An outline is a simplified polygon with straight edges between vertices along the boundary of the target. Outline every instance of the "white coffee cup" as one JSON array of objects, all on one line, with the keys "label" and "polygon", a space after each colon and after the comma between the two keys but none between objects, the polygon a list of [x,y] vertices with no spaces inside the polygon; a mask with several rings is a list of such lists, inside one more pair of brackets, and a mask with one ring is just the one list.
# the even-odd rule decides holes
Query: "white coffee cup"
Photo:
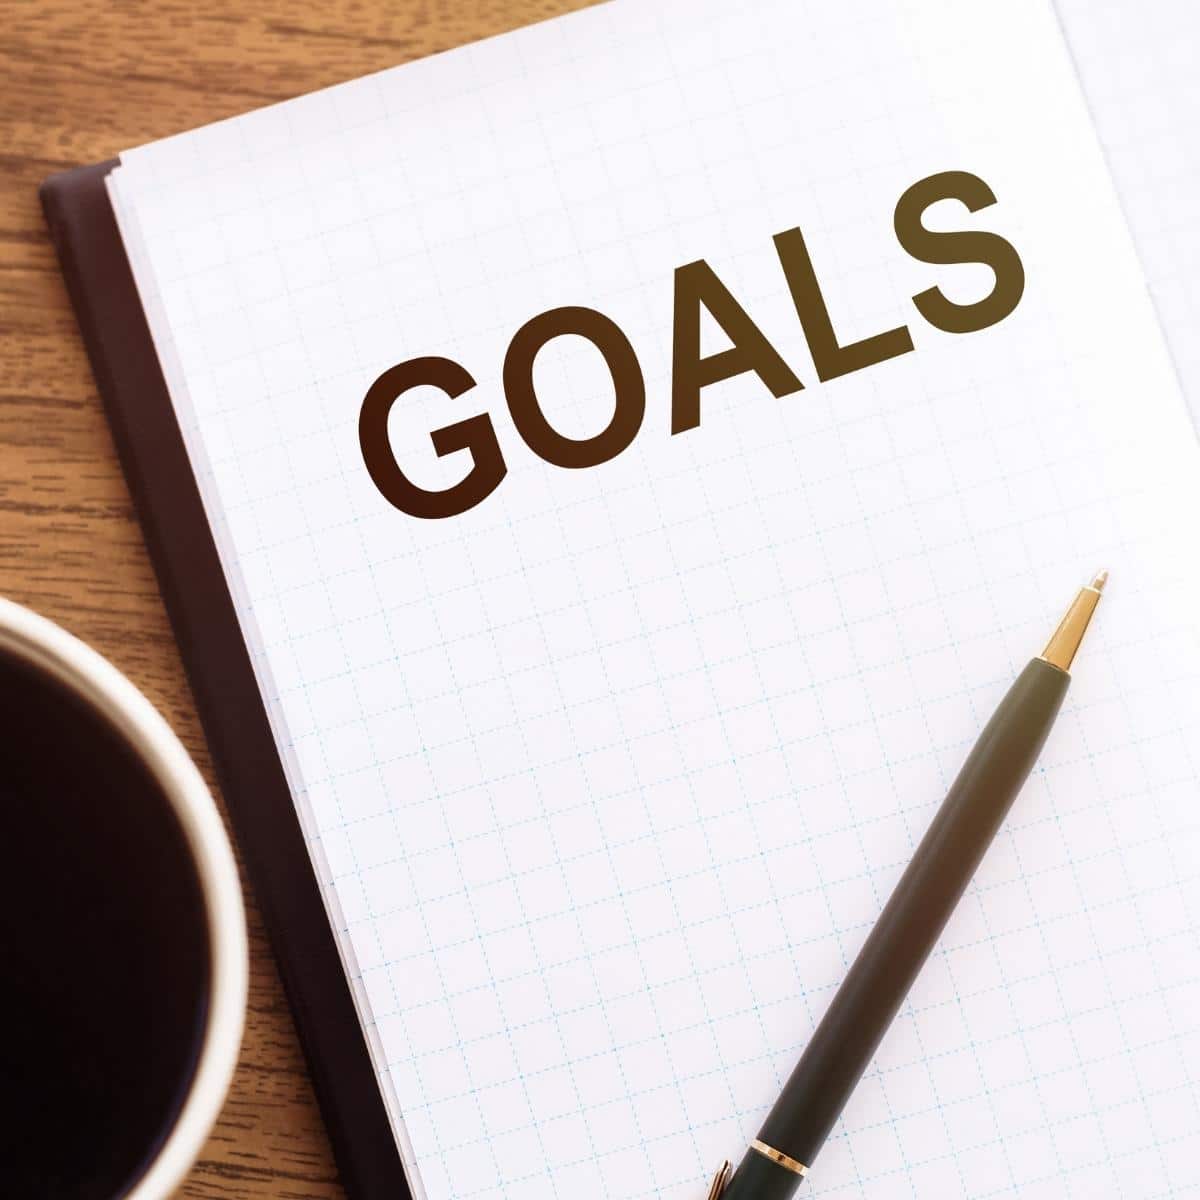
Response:
[{"label": "white coffee cup", "polygon": [[203,899],[210,955],[207,1013],[192,1077],[176,1116],[122,1200],[168,1200],[178,1189],[197,1157],[219,1113],[230,1084],[242,1039],[247,993],[247,936],[241,892],[234,856],[215,802],[196,766],[158,711],[124,675],[86,644],[53,623],[12,602],[0,598],[0,652],[26,664],[34,673],[54,680],[103,717],[138,758],[172,808],[192,858]]}]

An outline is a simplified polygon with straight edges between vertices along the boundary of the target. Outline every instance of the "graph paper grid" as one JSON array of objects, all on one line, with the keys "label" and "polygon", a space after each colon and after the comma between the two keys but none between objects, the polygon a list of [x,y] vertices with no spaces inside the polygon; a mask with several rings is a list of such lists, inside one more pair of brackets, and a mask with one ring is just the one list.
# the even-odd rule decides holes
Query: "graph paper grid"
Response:
[{"label": "graph paper grid", "polygon": [[[1064,712],[1038,769],[810,1177],[811,1196],[872,1199],[1187,1197],[1200,1144],[1200,831],[1195,814],[1200,679],[1194,527],[1200,507],[1200,453],[1054,12],[1046,2],[621,0],[126,153],[111,192],[415,1192],[429,1200],[685,1200],[754,1134],[990,709],[1084,578],[1106,565],[1114,578]],[[532,315],[568,303],[591,305],[615,319],[637,348],[649,396],[643,429],[623,455],[587,472],[549,467],[522,445],[505,408],[499,373],[510,337]],[[398,404],[389,432],[399,460],[424,487],[450,486],[471,464],[433,455],[428,431],[486,411],[510,468],[496,494],[460,517],[420,522],[387,506],[366,476],[356,434],[362,396],[384,368],[429,353],[461,361],[478,385],[455,401],[424,391]],[[919,178],[952,168],[980,174],[999,200],[976,214],[938,207],[932,225],[996,229],[1019,249],[1028,279],[1018,310],[988,331],[948,336],[923,323],[910,298],[935,284],[965,303],[991,288],[986,268],[934,268],[905,256],[891,229],[896,199]],[[669,435],[673,269],[705,257],[804,381],[804,391],[776,401],[752,373],[704,390],[699,428]],[[907,323],[916,351],[826,384],[817,381],[770,238],[801,226],[843,342]],[[547,347],[537,364],[538,395],[557,429],[582,438],[608,423],[613,387],[595,351],[577,343]]]}]

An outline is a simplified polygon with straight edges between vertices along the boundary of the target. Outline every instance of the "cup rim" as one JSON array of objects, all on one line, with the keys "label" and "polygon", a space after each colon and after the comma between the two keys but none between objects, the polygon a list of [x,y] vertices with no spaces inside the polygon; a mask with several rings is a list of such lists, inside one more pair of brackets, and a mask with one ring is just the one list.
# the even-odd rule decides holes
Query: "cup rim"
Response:
[{"label": "cup rim", "polygon": [[182,1184],[208,1136],[224,1103],[238,1058],[244,1026],[248,987],[248,953],[245,915],[235,859],[216,804],[201,774],[164,718],[135,685],[99,653],[55,623],[10,600],[0,597],[0,649],[18,656],[35,669],[47,673],[99,711],[135,751],[169,801],[186,838],[203,894],[210,949],[209,1005],[203,1040],[189,1090],[176,1118],[151,1161],[121,1200],[165,1200]]}]

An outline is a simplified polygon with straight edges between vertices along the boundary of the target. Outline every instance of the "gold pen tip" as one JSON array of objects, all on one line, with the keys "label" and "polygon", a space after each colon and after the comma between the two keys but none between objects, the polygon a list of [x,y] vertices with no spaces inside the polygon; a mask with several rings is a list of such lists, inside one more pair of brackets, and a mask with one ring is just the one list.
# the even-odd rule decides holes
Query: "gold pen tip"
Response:
[{"label": "gold pen tip", "polygon": [[1081,589],[1040,657],[1045,661],[1068,673],[1108,579],[1108,570],[1101,570],[1095,575],[1090,583]]}]

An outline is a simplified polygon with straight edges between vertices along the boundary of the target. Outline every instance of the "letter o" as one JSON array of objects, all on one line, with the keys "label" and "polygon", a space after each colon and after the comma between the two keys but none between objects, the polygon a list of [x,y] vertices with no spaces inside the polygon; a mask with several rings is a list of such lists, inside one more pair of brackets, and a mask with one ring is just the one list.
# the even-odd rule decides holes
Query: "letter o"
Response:
[{"label": "letter o", "polygon": [[[503,380],[508,405],[516,429],[528,446],[547,463],[566,468],[584,468],[600,464],[617,456],[630,444],[640,429],[645,409],[645,382],[635,351],[622,330],[607,316],[588,307],[569,306],[552,309],[533,318],[518,330],[509,347],[503,367]],[[537,354],[551,339],[567,334],[576,334],[589,340],[602,353],[612,377],[615,391],[615,408],[612,420],[603,431],[588,439],[571,439],[551,427],[538,402],[533,381],[533,367]]]}]

